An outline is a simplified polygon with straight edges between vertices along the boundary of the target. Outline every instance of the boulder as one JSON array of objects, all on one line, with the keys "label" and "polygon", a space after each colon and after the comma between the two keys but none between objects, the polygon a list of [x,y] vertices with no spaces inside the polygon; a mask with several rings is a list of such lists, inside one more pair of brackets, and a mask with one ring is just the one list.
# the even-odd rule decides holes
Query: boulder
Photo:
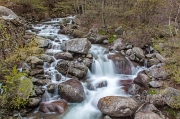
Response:
[{"label": "boulder", "polygon": [[39,111],[46,113],[55,112],[62,114],[63,114],[67,111],[68,107],[67,102],[65,100],[61,99],[62,100],[58,100],[47,102],[43,102],[40,104]]},{"label": "boulder", "polygon": [[147,61],[147,66],[150,67],[154,65],[157,65],[161,62],[156,58],[152,58]]},{"label": "boulder", "polygon": [[158,88],[163,86],[164,84],[164,82],[162,81],[154,81],[156,80],[149,82],[150,86],[154,88]]},{"label": "boulder", "polygon": [[135,115],[134,119],[164,119],[164,117],[158,109],[152,104],[145,103],[141,105],[139,109],[138,109],[136,114]]},{"label": "boulder", "polygon": [[61,59],[68,60],[72,60],[73,58],[72,54],[68,52],[61,52],[57,53],[53,56],[57,59]]},{"label": "boulder", "polygon": [[28,107],[35,107],[39,106],[40,102],[41,102],[41,98],[36,97],[34,98],[29,98],[28,103]]},{"label": "boulder", "polygon": [[164,80],[168,78],[169,74],[165,69],[163,66],[165,65],[161,64],[157,64],[159,65],[154,65],[147,70],[145,71],[148,76],[156,79]]},{"label": "boulder", "polygon": [[62,98],[69,102],[74,103],[78,102],[82,102],[84,100],[85,96],[84,88],[83,87],[80,81],[79,81],[75,79],[71,79],[66,81],[62,83],[61,83],[58,85],[59,93],[61,97]]},{"label": "boulder", "polygon": [[72,39],[68,41],[64,41],[62,44],[61,49],[65,51],[71,51],[71,52],[83,54],[87,54],[90,48],[91,48],[91,43],[86,39],[88,38],[74,38],[76,39]]},{"label": "boulder", "polygon": [[120,26],[114,31],[119,35],[123,35],[124,30],[123,30],[122,26]]},{"label": "boulder", "polygon": [[44,74],[44,69],[31,69],[29,74],[32,76],[34,76],[38,74]]},{"label": "boulder", "polygon": [[46,62],[50,63],[54,61],[54,59],[50,56],[46,54],[42,54],[40,55],[40,59],[41,59],[45,62]]},{"label": "boulder", "polygon": [[74,29],[71,35],[75,38],[82,38],[85,34],[86,33],[78,29]]},{"label": "boulder", "polygon": [[47,48],[49,44],[49,39],[38,37],[36,38],[36,42],[37,42],[39,47],[42,48]]},{"label": "boulder", "polygon": [[162,94],[160,94],[156,93],[158,94],[153,94],[147,95],[146,101],[154,105],[160,107],[158,106],[163,106],[167,103],[164,101],[164,98]]},{"label": "boulder", "polygon": [[18,19],[18,16],[10,9],[6,7],[2,6],[0,6],[0,19],[2,16],[2,18],[6,20],[6,19],[10,20],[14,19]]},{"label": "boulder", "polygon": [[84,65],[87,65],[85,66],[90,67],[93,61],[91,60],[93,59],[85,58],[83,60]]},{"label": "boulder", "polygon": [[82,78],[86,76],[88,70],[87,66],[84,65],[76,62],[74,61],[70,61],[60,60],[57,64],[55,68],[57,69],[55,70],[57,70],[64,75],[68,75],[72,77],[73,76],[77,77],[78,78]]},{"label": "boulder", "polygon": [[164,89],[161,93],[164,97],[166,104],[173,108],[179,109],[180,107],[180,99],[179,101],[180,97],[180,91],[171,87],[168,87]]},{"label": "boulder", "polygon": [[141,72],[140,73],[139,72],[137,76],[134,80],[134,84],[135,83],[146,88],[147,90],[149,87],[149,82],[150,78],[145,74]]},{"label": "boulder", "polygon": [[132,49],[134,53],[136,56],[137,57],[141,59],[145,58],[144,53],[144,51],[139,47],[133,47],[133,49]]},{"label": "boulder", "polygon": [[56,85],[57,84],[49,84],[47,87],[48,92],[53,93],[54,93]]},{"label": "boulder", "polygon": [[123,39],[119,38],[120,39],[116,39],[113,43],[111,47],[111,49],[115,50],[120,51],[126,48],[126,44],[124,43]]},{"label": "boulder", "polygon": [[117,117],[123,117],[130,116],[136,111],[138,107],[138,103],[131,98],[127,97],[115,96],[109,96],[101,98],[98,102],[98,107],[100,111],[104,114],[106,114],[110,116]]},{"label": "boulder", "polygon": [[104,42],[103,41],[108,39],[108,37],[104,35],[97,34],[93,33],[90,33],[88,39],[91,43],[98,43],[96,44],[100,43]]},{"label": "boulder", "polygon": [[32,64],[39,65],[37,64],[43,65],[43,60],[42,60],[35,56],[30,56],[26,58],[26,62]]}]

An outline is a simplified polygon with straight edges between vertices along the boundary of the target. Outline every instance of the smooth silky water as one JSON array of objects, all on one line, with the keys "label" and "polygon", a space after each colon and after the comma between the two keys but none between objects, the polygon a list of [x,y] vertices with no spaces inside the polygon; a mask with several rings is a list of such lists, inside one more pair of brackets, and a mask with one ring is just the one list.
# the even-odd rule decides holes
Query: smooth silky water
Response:
[{"label": "smooth silky water", "polygon": [[[92,46],[89,52],[93,57],[93,61],[91,69],[89,69],[86,77],[88,81],[82,82],[82,83],[84,87],[85,95],[85,100],[81,103],[69,103],[69,108],[66,114],[63,117],[61,116],[55,118],[64,119],[100,119],[102,115],[102,113],[98,110],[97,105],[99,99],[106,96],[125,96],[125,97],[129,96],[129,95],[125,93],[120,84],[120,80],[124,80],[129,79],[133,80],[136,77],[137,73],[143,70],[143,67],[134,67],[133,63],[127,58],[126,58],[128,61],[131,67],[132,75],[121,74],[117,74],[117,70],[112,60],[108,59],[108,57],[109,53],[107,48],[99,45],[92,44]],[[66,35],[58,34],[59,29],[60,31],[60,27],[58,24],[64,20],[61,18],[57,18],[37,25],[33,25],[33,29],[40,31],[35,33],[39,36],[41,36],[47,38],[51,38],[50,42],[52,46],[52,48],[46,50],[46,54],[49,54],[54,60],[54,62],[49,65],[45,63],[44,62],[44,67],[45,75],[48,75],[52,77],[52,83],[56,83],[56,87],[55,92],[54,94],[51,94],[46,91],[43,97],[42,101],[47,101],[56,100],[61,97],[58,94],[58,84],[66,80],[69,80],[69,78],[64,76],[55,69],[56,64],[60,60],[56,60],[53,55],[58,52],[62,52],[61,47],[61,43],[66,40],[70,40],[70,38]],[[62,75],[62,79],[60,81],[56,81],[56,74]],[[69,17],[73,19],[75,17]],[[69,24],[73,22],[71,20]],[[31,32],[33,31],[29,30],[27,30]],[[101,84],[103,86],[98,86]],[[44,88],[46,89],[46,85]]]}]

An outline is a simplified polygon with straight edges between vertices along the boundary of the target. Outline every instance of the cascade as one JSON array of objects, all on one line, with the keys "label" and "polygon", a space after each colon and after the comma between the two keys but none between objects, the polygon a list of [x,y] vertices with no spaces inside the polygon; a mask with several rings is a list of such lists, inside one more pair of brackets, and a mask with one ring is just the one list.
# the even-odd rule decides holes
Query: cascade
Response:
[{"label": "cascade", "polygon": [[[133,63],[127,58],[126,58],[129,63],[130,64],[132,73],[130,74],[123,74],[117,73],[117,68],[112,60],[108,58],[108,55],[113,53],[109,53],[107,48],[103,46],[95,44],[92,44],[92,46],[89,52],[93,57],[93,62],[91,66],[91,69],[88,70],[87,77],[86,75],[87,81],[85,82],[81,82],[83,85],[86,94],[85,99],[82,103],[70,103],[68,112],[61,118],[63,119],[100,119],[102,115],[102,113],[98,110],[97,105],[99,99],[106,96],[128,96],[130,95],[126,94],[122,88],[123,87],[120,83],[120,80],[124,80],[128,79],[133,80],[135,76],[136,78],[137,73],[143,70],[143,68],[139,67],[134,67]],[[60,18],[56,18],[58,19],[53,19],[50,21],[44,22],[41,24],[36,25],[32,25],[34,30],[39,32],[34,32],[36,35],[51,39],[50,41],[49,41],[52,46],[51,48],[46,50],[46,54],[49,54],[54,60],[55,61],[50,64],[50,66],[46,63],[44,63],[44,70],[46,75],[50,75],[52,78],[51,77],[52,82],[56,84],[54,94],[50,94],[46,91],[42,100],[43,101],[48,101],[56,99],[60,97],[58,94],[58,84],[66,80],[71,79],[63,75],[54,68],[59,60],[56,60],[54,56],[53,55],[58,52],[62,52],[61,47],[61,43],[66,40],[70,40],[70,38],[66,35],[58,34],[59,29],[60,31],[60,27],[58,24],[64,19]],[[56,80],[56,76],[57,74],[61,75],[62,79],[59,81]],[[71,24],[72,20],[68,23]],[[28,31],[32,32],[34,31],[30,30]],[[73,19],[75,17],[70,17]]]}]

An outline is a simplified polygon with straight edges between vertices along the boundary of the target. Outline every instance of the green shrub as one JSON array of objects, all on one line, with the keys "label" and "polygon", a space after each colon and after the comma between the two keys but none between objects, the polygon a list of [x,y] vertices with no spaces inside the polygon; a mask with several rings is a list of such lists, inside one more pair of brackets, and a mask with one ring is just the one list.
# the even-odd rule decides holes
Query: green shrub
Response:
[{"label": "green shrub", "polygon": [[13,67],[13,70],[8,74],[10,75],[6,76],[6,80],[5,85],[3,85],[4,92],[0,97],[1,102],[0,107],[6,109],[20,109],[21,106],[25,107],[28,101],[28,99],[30,95],[33,90],[33,85],[30,79],[28,78],[26,78],[26,74],[18,71],[16,67]]},{"label": "green shrub", "polygon": [[114,35],[111,34],[109,38],[109,43],[110,43],[114,42],[115,38]]},{"label": "green shrub", "polygon": [[157,91],[153,89],[149,89],[149,94],[153,95],[158,93],[157,92]]}]

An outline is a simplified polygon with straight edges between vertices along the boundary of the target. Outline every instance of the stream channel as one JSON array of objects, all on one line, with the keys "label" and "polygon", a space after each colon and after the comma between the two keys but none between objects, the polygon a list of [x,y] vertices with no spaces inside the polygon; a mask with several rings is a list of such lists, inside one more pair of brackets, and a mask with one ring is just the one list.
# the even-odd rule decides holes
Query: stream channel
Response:
[{"label": "stream channel", "polygon": [[[49,115],[44,118],[51,119],[100,119],[102,118],[102,114],[98,108],[97,109],[97,104],[100,98],[107,96],[128,96],[130,95],[126,94],[122,88],[123,87],[119,82],[120,80],[124,80],[128,79],[133,80],[139,72],[143,70],[145,68],[143,67],[134,67],[130,60],[127,59],[131,68],[131,74],[124,74],[118,73],[116,64],[112,60],[108,58],[108,55],[115,54],[110,52],[109,52],[108,48],[105,47],[101,45],[96,44],[92,44],[88,54],[92,54],[93,58],[93,62],[90,69],[88,71],[86,78],[87,80],[81,82],[84,88],[85,94],[85,99],[83,102],[79,103],[68,103],[68,110],[66,114],[62,116],[54,116],[54,118],[52,114]],[[61,44],[62,42],[67,40],[71,40],[69,36],[67,35],[59,34],[60,26],[59,24],[63,21],[63,18],[57,18],[49,21],[38,24],[32,25],[33,29],[39,32],[33,32],[33,30],[29,30],[27,31],[32,32],[39,36],[45,37],[47,38],[51,38],[50,43],[52,45],[51,48],[46,50],[46,54],[50,55],[54,59],[54,63],[53,61],[49,67],[45,62],[44,65],[44,71],[46,75],[50,75],[52,77],[51,79],[52,83],[54,83],[58,84],[70,79],[70,78],[67,77],[63,75],[54,68],[59,60],[56,60],[54,56],[53,55],[58,52],[62,52],[61,48]],[[57,100],[62,97],[58,94],[58,88],[57,85],[54,94],[48,93],[46,90],[44,98],[43,97],[42,102],[45,101]],[[56,81],[56,74],[60,74],[62,77],[60,81]],[[105,87],[97,87],[97,84],[104,82]],[[87,82],[90,82],[93,89],[94,90],[89,90]],[[33,112],[38,114],[38,111]],[[68,17],[72,19],[75,17]],[[69,24],[71,24],[71,20]],[[122,70],[124,69],[119,69]]]}]

